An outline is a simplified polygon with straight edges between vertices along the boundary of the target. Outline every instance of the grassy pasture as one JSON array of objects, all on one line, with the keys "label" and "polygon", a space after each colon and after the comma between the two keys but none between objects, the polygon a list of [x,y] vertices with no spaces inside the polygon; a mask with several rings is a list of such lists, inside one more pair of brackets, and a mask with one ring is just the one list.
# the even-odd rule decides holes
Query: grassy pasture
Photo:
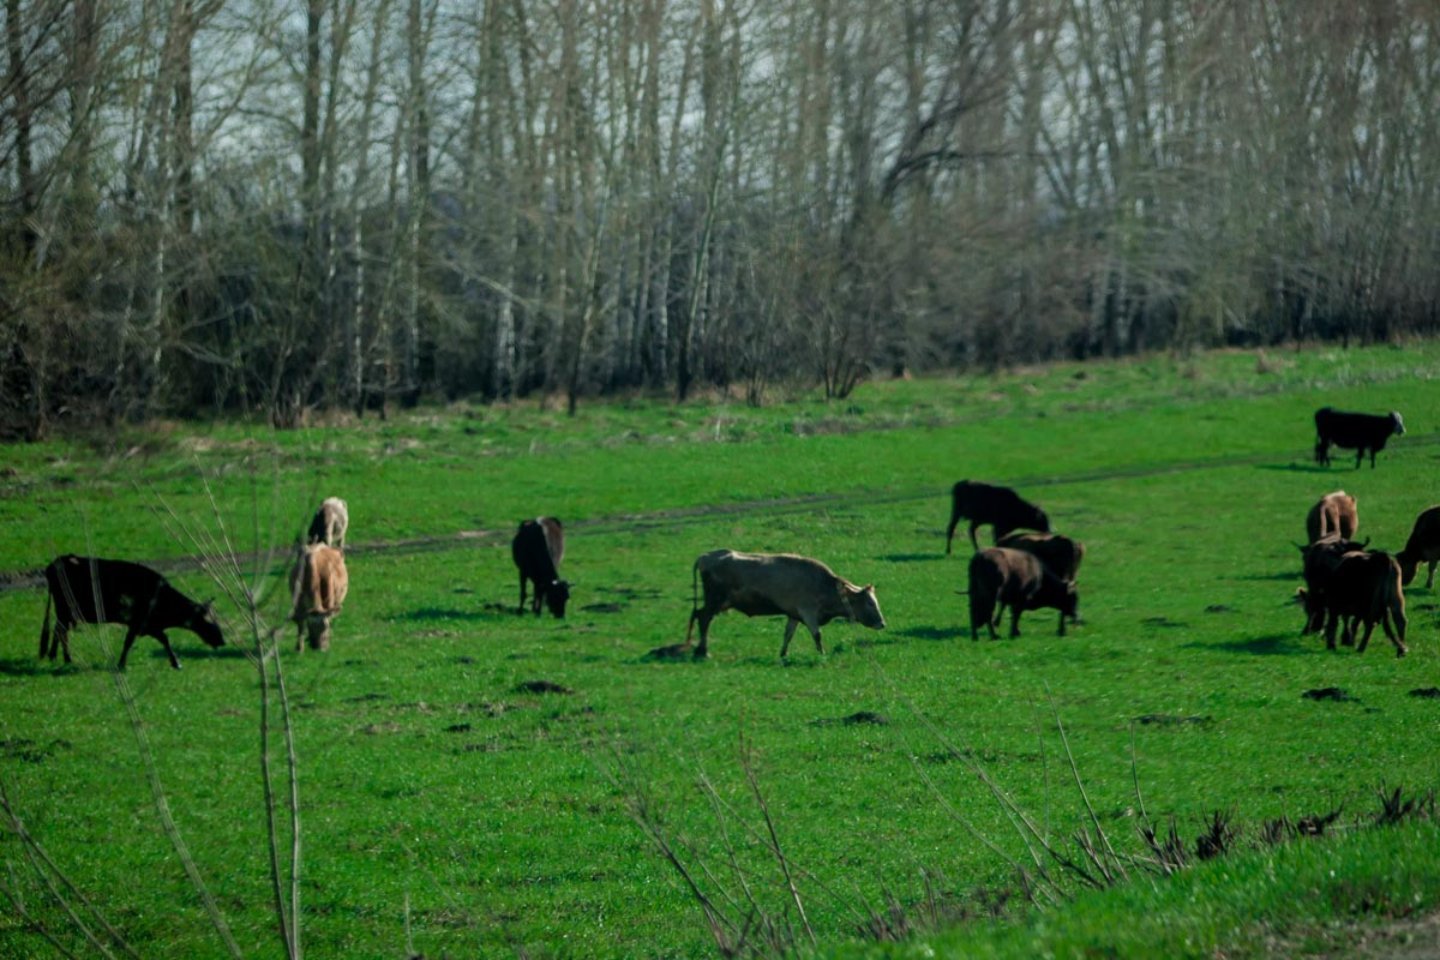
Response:
[{"label": "grassy pasture", "polygon": [[[1309,504],[1339,486],[1358,496],[1362,536],[1398,550],[1417,511],[1433,502],[1440,346],[1311,351],[1264,358],[1247,352],[1017,371],[1002,376],[869,384],[841,405],[799,397],[757,411],[712,399],[680,407],[638,400],[565,415],[531,407],[451,409],[277,435],[241,424],[165,428],[0,451],[0,570],[30,570],[67,551],[163,560],[191,550],[155,513],[160,500],[192,531],[228,534],[278,622],[279,582],[252,553],[286,545],[324,494],[344,495],[351,505],[351,593],[329,654],[285,657],[300,754],[306,943],[313,956],[395,957],[412,944],[427,955],[677,956],[710,952],[698,911],[626,815],[616,769],[647,789],[671,831],[733,891],[726,838],[761,898],[778,914],[786,903],[739,760],[743,737],[821,943],[851,940],[861,907],[923,898],[922,870],[955,902],[1010,882],[1010,871],[935,795],[1010,854],[1021,855],[999,807],[950,748],[975,759],[1060,838],[1083,822],[1051,714],[1062,717],[1091,801],[1106,828],[1129,843],[1136,814],[1131,748],[1151,818],[1176,817],[1187,837],[1217,808],[1252,826],[1268,817],[1371,808],[1379,784],[1435,787],[1440,705],[1408,694],[1440,683],[1440,607],[1420,584],[1409,593],[1411,656],[1401,661],[1378,632],[1364,657],[1297,636],[1298,541]],[[112,628],[77,630],[71,670],[34,660],[44,594],[23,588],[0,594],[0,778],[29,829],[144,955],[223,956],[163,831],[112,672],[121,634]],[[126,676],[179,828],[245,953],[275,956],[258,766],[258,680],[245,657],[175,634],[184,670],[172,674],[154,641],[140,640]],[[1057,639],[1051,612],[1026,614],[1020,639],[970,642],[963,590],[968,543],[943,556],[948,484],[964,476],[1015,485],[1090,549],[1081,577],[1083,626]],[[646,661],[646,651],[684,639],[693,557],[714,546],[806,552],[878,591],[888,631],[832,624],[822,658],[801,632],[780,664],[781,620],[719,617],[708,663]],[[560,515],[570,529],[565,572],[577,585],[567,621],[514,616],[517,581],[505,546],[517,520],[543,511]],[[1408,429],[1373,470],[1311,465],[1312,410],[1323,405],[1405,413]],[[0,910],[0,957],[29,957],[45,944]],[[1350,702],[1304,701],[1305,689],[1342,686]],[[200,573],[180,572],[176,582],[202,597],[216,593]],[[32,884],[26,901],[52,924],[61,922]],[[570,693],[527,693],[532,679],[563,685]],[[885,724],[839,722],[864,710]]]}]

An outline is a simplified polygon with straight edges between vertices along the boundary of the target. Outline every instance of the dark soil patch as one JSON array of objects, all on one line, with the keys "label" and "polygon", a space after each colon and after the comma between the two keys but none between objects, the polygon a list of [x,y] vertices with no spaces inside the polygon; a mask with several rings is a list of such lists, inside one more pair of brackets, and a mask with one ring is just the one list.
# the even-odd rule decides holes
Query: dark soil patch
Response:
[{"label": "dark soil patch", "polygon": [[1335,687],[1327,687],[1307,690],[1302,693],[1302,698],[1320,701],[1358,702],[1357,698],[1353,697],[1341,688]]},{"label": "dark soil patch", "polygon": [[73,746],[69,741],[58,739],[53,740],[48,744],[41,744],[26,738],[11,738],[0,741],[0,755],[8,759],[16,759],[31,763],[42,763],[58,750],[69,749]]},{"label": "dark soil patch", "polygon": [[346,698],[341,702],[348,703],[362,703],[388,699],[387,695],[382,693],[370,692],[357,696]]},{"label": "dark soil patch", "polygon": [[474,665],[477,661],[472,657],[463,655],[454,658],[454,662],[463,665]]},{"label": "dark soil patch", "polygon": [[1206,715],[1181,715],[1159,714],[1148,714],[1134,718],[1136,722],[1143,725],[1172,726],[1183,726],[1187,725],[1206,726],[1213,723],[1213,717]]},{"label": "dark soil patch", "polygon": [[558,694],[571,695],[575,691],[562,685],[545,680],[530,680],[517,684],[514,690],[518,693],[541,694]]},{"label": "dark soil patch", "polygon": [[649,662],[653,661],[670,662],[693,659],[694,649],[690,643],[679,643],[652,649],[642,656],[642,661]]},{"label": "dark soil patch", "polygon": [[843,725],[847,726],[860,725],[869,725],[884,726],[889,724],[889,720],[884,716],[873,711],[863,710],[841,718],[822,718],[811,721],[811,725],[818,726]]},{"label": "dark soil patch", "polygon": [[443,728],[446,733],[462,733],[469,732],[472,728],[471,723],[457,723]]},{"label": "dark soil patch", "polygon": [[1166,628],[1183,628],[1188,625],[1180,621],[1176,621],[1164,616],[1155,616],[1146,618],[1141,621],[1142,625]]},{"label": "dark soil patch", "polygon": [[1440,688],[1433,687],[1427,688],[1419,688],[1409,691],[1409,696],[1425,699],[1440,699]]},{"label": "dark soil patch", "polygon": [[1231,613],[1236,612],[1235,608],[1222,604],[1212,604],[1204,607],[1204,612],[1210,614]]},{"label": "dark soil patch", "polygon": [[618,603],[608,602],[610,603],[596,603],[586,605],[580,608],[583,612],[596,613],[618,613],[625,609],[623,605]]}]

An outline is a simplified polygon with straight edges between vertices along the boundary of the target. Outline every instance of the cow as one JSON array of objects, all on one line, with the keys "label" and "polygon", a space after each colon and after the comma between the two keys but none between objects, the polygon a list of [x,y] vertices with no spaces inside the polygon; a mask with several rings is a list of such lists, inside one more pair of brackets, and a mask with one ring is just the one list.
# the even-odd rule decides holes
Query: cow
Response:
[{"label": "cow", "polygon": [[512,540],[512,558],[519,571],[520,595],[517,614],[524,614],[527,580],[534,583],[532,606],[534,614],[540,616],[542,601],[556,619],[563,619],[570,594],[570,584],[559,576],[559,569],[564,553],[563,527],[560,520],[548,516],[522,522]]},{"label": "cow", "polygon": [[345,501],[337,497],[329,497],[324,500],[314,516],[309,529],[307,543],[312,544],[322,543],[343,551],[348,524],[348,509]]},{"label": "cow", "polygon": [[297,653],[302,652],[306,635],[312,649],[324,651],[329,649],[331,620],[340,613],[348,592],[348,575],[343,554],[339,549],[323,544],[312,544],[302,547],[290,575],[292,598],[291,618],[297,625]]},{"label": "cow", "polygon": [[1407,654],[1405,642],[1406,618],[1400,567],[1395,558],[1382,551],[1351,551],[1342,555],[1335,567],[1322,598],[1313,598],[1302,588],[1300,596],[1308,611],[1322,609],[1329,618],[1327,625],[1327,647],[1334,649],[1333,629],[1337,620],[1345,620],[1345,643],[1354,644],[1357,627],[1363,623],[1366,629],[1356,645],[1357,653],[1366,649],[1375,625],[1379,623],[1396,648],[1397,658]]},{"label": "cow", "polygon": [[[886,625],[872,584],[860,587],[839,576],[821,561],[796,555],[751,553],[722,549],[700,555],[692,568],[692,610],[685,642],[689,646],[696,620],[700,627],[700,641],[692,656],[698,659],[708,656],[708,630],[715,615],[732,608],[750,617],[780,615],[788,617],[779,657],[785,658],[797,626],[803,622],[812,635],[818,652],[824,653],[820,628],[836,618],[844,618],[879,631]],[[700,605],[696,581],[703,588],[704,604]]]},{"label": "cow", "polygon": [[1321,498],[1309,511],[1306,522],[1308,542],[1313,543],[1333,535],[1345,540],[1352,539],[1358,528],[1358,515],[1355,498],[1340,489]]},{"label": "cow", "polygon": [[[1303,559],[1303,575],[1306,586],[1295,594],[1304,607],[1306,622],[1301,632],[1302,636],[1317,632],[1324,628],[1328,646],[1333,650],[1335,643],[1335,629],[1338,618],[1326,605],[1326,598],[1340,561],[1346,554],[1366,552],[1369,540],[1363,543],[1341,538],[1338,534],[1332,534],[1304,546],[1297,545]],[[1350,638],[1347,634],[1343,639],[1348,646]]]},{"label": "cow", "polygon": [[1372,469],[1375,465],[1375,454],[1384,448],[1390,435],[1403,435],[1405,431],[1403,420],[1398,412],[1392,411],[1387,415],[1377,415],[1336,411],[1328,406],[1318,410],[1314,416],[1317,435],[1315,458],[1317,463],[1328,466],[1330,462],[1329,449],[1332,443],[1341,448],[1351,448],[1357,451],[1355,468],[1360,467],[1365,451],[1369,450]]},{"label": "cow", "polygon": [[1058,635],[1065,636],[1065,618],[1078,619],[1078,595],[1074,581],[1065,581],[1051,571],[1033,554],[1017,549],[995,547],[983,550],[972,556],[969,566],[969,594],[972,640],[978,640],[978,629],[983,622],[993,640],[997,637],[994,625],[1006,605],[1011,609],[1011,637],[1020,637],[1018,625],[1022,611],[1053,607],[1060,611]]},{"label": "cow", "polygon": [[1026,501],[1009,488],[964,480],[956,483],[952,489],[952,512],[946,535],[946,553],[950,555],[955,528],[962,517],[970,519],[969,534],[973,549],[979,550],[976,532],[980,525],[991,524],[997,541],[1016,529],[1023,528],[1046,533],[1050,532],[1049,520],[1043,510]]},{"label": "cow", "polygon": [[[51,562],[44,571],[48,592],[38,654],[54,661],[58,649],[63,652],[64,663],[72,663],[67,636],[76,623],[125,623],[127,631],[117,668],[124,671],[129,652],[137,636],[153,636],[162,645],[174,670],[181,667],[165,631],[180,628],[192,631],[211,647],[222,647],[224,639],[210,603],[199,605],[171,586],[162,574],[141,564],[120,560],[64,555]],[[55,611],[55,631],[52,639],[50,629],[52,603]]]},{"label": "cow", "polygon": [[997,543],[998,547],[1019,550],[1032,554],[1040,560],[1042,564],[1063,581],[1075,582],[1078,574],[1078,569],[1085,555],[1085,547],[1083,543],[1058,534],[1024,533],[1016,532],[1001,538]]},{"label": "cow", "polygon": [[1420,562],[1428,563],[1426,589],[1432,588],[1436,566],[1440,559],[1440,505],[1429,507],[1420,513],[1416,519],[1405,547],[1395,555],[1402,573],[1402,585],[1409,586],[1414,579]]}]

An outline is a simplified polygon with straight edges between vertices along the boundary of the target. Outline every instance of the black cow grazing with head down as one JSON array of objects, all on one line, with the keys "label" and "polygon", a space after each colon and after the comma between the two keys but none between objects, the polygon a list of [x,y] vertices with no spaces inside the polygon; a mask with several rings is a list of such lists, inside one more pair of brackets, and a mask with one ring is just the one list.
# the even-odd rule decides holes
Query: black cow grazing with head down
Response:
[{"label": "black cow grazing with head down", "polygon": [[[162,645],[174,670],[181,668],[165,631],[175,628],[189,629],[212,647],[223,646],[223,636],[210,604],[197,604],[171,586],[163,575],[144,565],[126,561],[66,555],[56,558],[44,571],[49,590],[39,646],[40,656],[55,660],[57,648],[63,652],[65,664],[72,662],[68,642],[69,630],[77,623],[123,623],[128,628],[117,667],[123,671],[136,636],[153,636]],[[55,631],[52,641],[50,629],[50,609],[55,608]]]},{"label": "black cow grazing with head down", "polygon": [[1403,435],[1405,428],[1400,413],[1393,411],[1386,415],[1377,415],[1336,411],[1328,406],[1317,411],[1314,416],[1317,435],[1315,462],[1325,465],[1330,464],[1329,449],[1332,443],[1339,447],[1357,450],[1355,467],[1360,467],[1365,451],[1369,450],[1372,469],[1375,465],[1375,454],[1384,448],[1389,437]]},{"label": "black cow grazing with head down", "polygon": [[[1327,598],[1340,563],[1346,555],[1365,552],[1368,544],[1345,539],[1333,534],[1303,546],[1297,546],[1303,557],[1303,575],[1306,586],[1297,591],[1296,598],[1301,602],[1305,612],[1306,622],[1301,632],[1302,636],[1324,630],[1328,648],[1335,649],[1335,633],[1339,615],[1327,605]],[[1344,639],[1348,646],[1350,639],[1347,633]]]},{"label": "black cow grazing with head down", "polygon": [[1426,562],[1428,566],[1426,589],[1432,588],[1437,563],[1440,559],[1440,506],[1430,506],[1417,517],[1406,545],[1396,556],[1400,566],[1403,585],[1408,586],[1415,577],[1419,563]]},{"label": "black cow grazing with head down", "polygon": [[563,527],[560,521],[552,516],[522,521],[512,541],[512,557],[519,571],[520,583],[520,596],[517,614],[524,614],[527,580],[534,583],[532,608],[536,616],[540,615],[542,602],[546,605],[554,617],[563,619],[570,594],[570,584],[559,577],[559,569],[564,553]]},{"label": "black cow grazing with head down", "polygon": [[1328,537],[1337,536],[1343,539],[1352,539],[1358,528],[1358,512],[1355,498],[1340,490],[1324,496],[1312,507],[1307,515],[1306,523],[1308,542],[1313,543]]},{"label": "black cow grazing with head down", "polygon": [[748,553],[722,549],[703,554],[695,562],[692,573],[692,591],[698,582],[703,589],[703,607],[696,596],[685,641],[689,645],[696,620],[700,625],[700,642],[693,655],[698,659],[708,655],[708,630],[713,617],[731,608],[751,617],[777,615],[788,617],[780,655],[784,659],[797,626],[803,623],[811,633],[818,652],[824,653],[820,627],[841,617],[878,630],[886,626],[872,585],[860,587],[837,575],[823,562],[797,555]]},{"label": "black cow grazing with head down", "polygon": [[946,554],[951,552],[954,531],[961,517],[970,518],[969,535],[974,549],[979,550],[975,532],[980,525],[991,524],[997,541],[1016,529],[1028,529],[1046,533],[1050,532],[1049,520],[1044,511],[1025,500],[1009,488],[962,480],[952,487],[952,512],[946,535]]},{"label": "black cow grazing with head down", "polygon": [[308,532],[307,543],[312,544],[320,543],[343,551],[348,524],[348,506],[342,498],[330,497],[324,500],[314,516]]},{"label": "black cow grazing with head down", "polygon": [[983,622],[993,640],[997,637],[994,626],[1006,605],[1011,609],[1011,637],[1020,636],[1018,625],[1022,611],[1053,607],[1060,611],[1058,635],[1064,636],[1066,618],[1078,620],[1078,595],[1074,581],[1063,580],[1049,569],[1034,554],[1014,549],[997,547],[983,550],[972,556],[969,566],[969,594],[972,640],[978,640],[978,629]]},{"label": "black cow grazing with head down", "polygon": [[[1333,626],[1340,620],[1346,621],[1344,642],[1362,653],[1366,649],[1376,623],[1381,624],[1387,636],[1395,645],[1397,658],[1406,656],[1405,633],[1407,624],[1400,568],[1395,558],[1381,551],[1350,551],[1341,556],[1331,575],[1323,597],[1313,597],[1303,587],[1297,595],[1305,606],[1312,625],[1320,618],[1327,618],[1327,647],[1334,648]],[[1355,634],[1360,623],[1366,628],[1357,645]]]},{"label": "black cow grazing with head down", "polygon": [[998,540],[997,547],[1019,550],[1035,555],[1048,570],[1064,581],[1074,582],[1078,575],[1078,569],[1085,555],[1085,547],[1083,543],[1058,534],[1038,533],[1012,533]]}]

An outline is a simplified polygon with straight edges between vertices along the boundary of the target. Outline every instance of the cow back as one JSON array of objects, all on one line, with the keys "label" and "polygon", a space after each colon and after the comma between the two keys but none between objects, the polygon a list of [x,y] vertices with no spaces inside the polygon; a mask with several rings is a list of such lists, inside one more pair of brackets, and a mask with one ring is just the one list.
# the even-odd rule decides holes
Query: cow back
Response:
[{"label": "cow back", "polygon": [[1085,552],[1083,543],[1058,534],[1036,533],[1013,533],[999,539],[997,547],[1021,551],[1031,554],[1041,561],[1042,565],[1061,580],[1074,581]]}]

